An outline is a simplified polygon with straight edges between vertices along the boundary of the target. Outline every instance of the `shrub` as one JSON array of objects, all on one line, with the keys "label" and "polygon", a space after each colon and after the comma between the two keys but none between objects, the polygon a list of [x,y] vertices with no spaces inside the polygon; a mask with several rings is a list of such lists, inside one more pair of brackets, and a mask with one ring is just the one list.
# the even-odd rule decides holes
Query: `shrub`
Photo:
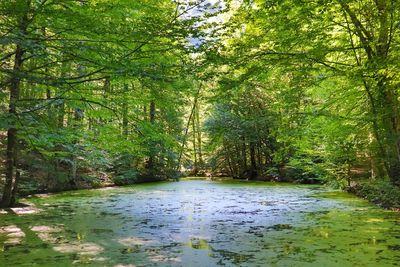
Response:
[{"label": "shrub", "polygon": [[349,187],[349,191],[376,204],[385,208],[389,208],[398,209],[400,208],[400,187],[393,184],[387,180],[375,180],[371,181],[360,183],[350,188]]},{"label": "shrub", "polygon": [[112,179],[115,185],[127,185],[135,183],[137,180],[137,175],[138,175],[137,171],[136,171],[132,169],[128,170],[122,171]]}]

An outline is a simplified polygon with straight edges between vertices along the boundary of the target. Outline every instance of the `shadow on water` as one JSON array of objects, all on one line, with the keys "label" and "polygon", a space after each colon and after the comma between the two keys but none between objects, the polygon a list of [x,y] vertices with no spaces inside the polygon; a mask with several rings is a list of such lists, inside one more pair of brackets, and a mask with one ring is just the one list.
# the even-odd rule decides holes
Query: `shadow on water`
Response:
[{"label": "shadow on water", "polygon": [[58,194],[46,197],[28,199],[41,211],[36,213],[20,215],[10,214],[0,214],[0,266],[195,266],[392,266],[396,266],[400,259],[400,218],[398,213],[384,211],[346,193],[332,191],[314,186],[286,185],[264,183],[189,181],[184,181],[177,183],[161,183],[103,190],[87,190]]}]

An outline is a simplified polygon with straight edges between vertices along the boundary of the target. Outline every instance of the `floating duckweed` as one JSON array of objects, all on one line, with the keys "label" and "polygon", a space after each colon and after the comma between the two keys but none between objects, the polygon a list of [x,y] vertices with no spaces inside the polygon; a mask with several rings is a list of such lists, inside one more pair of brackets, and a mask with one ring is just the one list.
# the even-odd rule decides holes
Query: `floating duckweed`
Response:
[{"label": "floating duckweed", "polygon": [[[347,194],[330,193],[324,188],[269,184],[196,181],[185,181],[177,183],[167,183],[103,190],[86,190],[52,195],[45,198],[30,198],[41,212],[22,216],[11,214],[0,214],[0,263],[6,262],[11,266],[199,266],[357,266],[369,267],[382,266],[395,266],[398,261],[400,224],[398,213],[386,211],[358,200]],[[10,242],[15,238],[19,240],[13,246]]]}]

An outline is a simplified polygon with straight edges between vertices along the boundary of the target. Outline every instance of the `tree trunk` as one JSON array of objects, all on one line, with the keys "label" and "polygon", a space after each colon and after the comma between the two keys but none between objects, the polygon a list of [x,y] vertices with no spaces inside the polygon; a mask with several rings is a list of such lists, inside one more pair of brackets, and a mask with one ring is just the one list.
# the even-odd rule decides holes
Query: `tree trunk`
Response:
[{"label": "tree trunk", "polygon": [[251,165],[250,174],[250,178],[253,179],[257,177],[257,166],[256,159],[255,146],[254,142],[250,142],[250,157]]},{"label": "tree trunk", "polygon": [[[10,204],[10,206],[14,206],[16,204],[17,198],[18,187],[20,178],[20,171],[17,169],[16,169],[15,179],[14,186],[12,190]],[[15,169],[16,168],[17,168],[17,162],[16,163]]]},{"label": "tree trunk", "polygon": [[242,167],[243,173],[247,171],[247,159],[246,144],[246,140],[244,136],[242,136],[241,139],[242,143],[241,141],[241,155]]},{"label": "tree trunk", "polygon": [[[127,139],[128,135],[128,106],[127,99],[128,98],[124,97],[122,105],[122,132],[125,139]],[[124,89],[125,95],[128,91],[128,86],[126,83],[124,86]]]},{"label": "tree trunk", "polygon": [[[150,153],[149,158],[147,164],[147,169],[150,170],[154,169],[154,161],[155,153],[153,145],[151,145],[150,149]],[[155,123],[155,120],[156,108],[154,100],[153,99],[150,103],[150,107],[149,114],[150,123],[153,124]]]},{"label": "tree trunk", "polygon": [[182,143],[181,146],[180,152],[179,153],[178,162],[176,170],[179,171],[181,166],[181,163],[186,142],[190,126],[190,122],[192,121],[192,117],[194,116],[194,113],[197,102],[200,95],[201,90],[201,86],[199,86],[199,87],[195,96],[194,95],[194,100],[192,108],[186,125]]},{"label": "tree trunk", "polygon": [[197,100],[196,105],[196,120],[197,138],[197,145],[198,159],[198,163],[200,168],[203,168],[203,164],[202,145],[202,131],[200,123],[200,115],[199,104]]},{"label": "tree trunk", "polygon": [[230,148],[229,144],[228,144],[224,142],[223,147],[224,145],[225,155],[225,159],[227,160],[228,166],[231,176],[231,177],[236,178],[240,176],[239,169],[236,171],[235,167],[232,162],[232,158],[231,158],[233,154]]},{"label": "tree trunk", "polygon": [[232,167],[232,166],[229,153],[226,155],[226,157],[227,161],[229,170],[230,172],[230,176],[234,178],[235,178],[236,175]]},{"label": "tree trunk", "polygon": [[154,100],[153,99],[150,103],[150,111],[149,113],[150,123],[153,124],[155,123],[155,120],[156,108]]},{"label": "tree trunk", "polygon": [[400,183],[400,116],[398,108],[399,102],[396,94],[387,77],[383,76],[378,77],[380,78],[376,78],[376,99],[374,99],[374,132],[376,140],[380,147],[380,154],[387,175],[395,184]]},{"label": "tree trunk", "polygon": [[[18,185],[18,176],[14,181],[14,174],[16,167],[17,145],[17,124],[16,120],[18,115],[16,105],[20,95],[20,73],[22,69],[24,50],[21,44],[17,44],[15,52],[15,57],[12,75],[10,82],[9,107],[9,114],[13,121],[12,126],[8,129],[7,134],[6,162],[5,181],[5,186],[4,184],[2,199],[0,203],[0,207],[8,207],[14,203],[13,196],[15,196],[17,187]],[[28,24],[28,14],[30,6],[30,1],[26,1],[26,9],[19,24],[19,30],[23,37],[26,33]]]},{"label": "tree trunk", "polygon": [[[65,101],[64,99],[60,99],[61,102],[58,104],[57,109],[57,122],[58,128],[62,128],[64,127],[65,113]],[[60,77],[62,80],[67,73],[67,68],[68,66],[64,61],[61,66]],[[63,93],[59,88],[57,94],[60,95],[64,94]]]},{"label": "tree trunk", "polygon": [[196,135],[197,135],[196,123],[195,122],[196,112],[196,108],[194,111],[194,115],[192,118],[192,134],[193,140],[192,138],[193,150],[194,161],[193,170],[193,174],[196,175],[198,171],[198,167],[197,150],[197,142],[196,144],[197,139]]},{"label": "tree trunk", "polygon": [[[13,128],[8,129],[7,134],[7,141],[6,158],[6,162],[5,183],[4,185],[2,199],[0,203],[0,207],[8,207],[11,205],[13,186],[14,188],[14,155],[16,151],[16,147],[17,139],[16,135],[17,133],[17,129],[13,127]],[[10,113],[14,113],[12,112],[10,111]]]},{"label": "tree trunk", "polygon": [[63,128],[64,126],[65,109],[65,102],[63,99],[62,101],[58,107],[58,121],[57,125],[58,123],[58,128]]}]

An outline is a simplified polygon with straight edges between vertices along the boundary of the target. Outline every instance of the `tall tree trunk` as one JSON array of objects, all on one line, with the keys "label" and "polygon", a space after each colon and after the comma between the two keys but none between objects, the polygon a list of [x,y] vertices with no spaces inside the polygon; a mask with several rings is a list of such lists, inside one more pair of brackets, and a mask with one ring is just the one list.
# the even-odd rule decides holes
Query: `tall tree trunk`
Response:
[{"label": "tall tree trunk", "polygon": [[[17,129],[13,125],[11,129],[10,127],[7,132],[7,142],[6,157],[6,161],[5,184],[4,185],[2,199],[0,203],[0,207],[9,207],[11,204],[13,187],[15,186],[14,181],[15,158],[17,139]],[[11,115],[16,113],[10,109]]]},{"label": "tall tree trunk", "polygon": [[[52,110],[53,106],[54,105],[50,104],[51,102],[51,91],[49,85],[46,85],[46,98],[48,102],[47,107],[47,114],[48,120],[51,125],[53,125],[54,114]],[[42,30],[43,38],[46,39],[46,27],[42,27]],[[45,67],[44,71],[46,74],[50,72],[49,71],[48,67]],[[47,50],[45,47],[45,51]]]},{"label": "tall tree trunk", "polygon": [[[197,174],[198,170],[198,166],[197,151],[196,137],[197,133],[196,125],[195,120],[195,118],[196,116],[194,116],[192,118],[192,133],[193,141],[192,139],[193,147],[194,162],[193,169],[193,174]],[[195,110],[195,115],[196,113],[196,108]]]},{"label": "tall tree trunk", "polygon": [[227,159],[228,167],[230,172],[230,176],[234,178],[236,177],[236,175],[233,169],[232,164],[230,158],[231,154],[230,156],[230,153],[227,153],[225,158]]},{"label": "tall tree trunk", "polygon": [[[19,175],[15,175],[15,181],[14,179],[14,175],[17,165],[17,124],[16,120],[18,115],[16,106],[20,96],[20,78],[23,62],[23,56],[25,51],[20,43],[16,45],[14,64],[10,82],[9,107],[9,112],[10,116],[13,120],[13,124],[7,131],[6,165],[5,178],[5,186],[4,184],[2,199],[0,203],[0,207],[8,207],[15,202],[15,198],[16,190],[18,186]],[[22,36],[26,34],[28,23],[28,14],[30,6],[30,1],[26,1],[26,4],[24,12],[19,23],[19,30]]]},{"label": "tall tree trunk", "polygon": [[197,145],[198,159],[198,163],[200,168],[203,168],[203,164],[204,164],[203,160],[202,149],[202,131],[200,123],[200,111],[199,106],[200,108],[199,101],[197,101],[196,104],[196,120],[197,138]]},{"label": "tall tree trunk", "polygon": [[245,136],[242,136],[241,139],[241,155],[242,169],[242,173],[245,173],[247,170],[247,156],[246,141]]},{"label": "tall tree trunk", "polygon": [[[154,100],[153,99],[150,103],[149,115],[150,123],[154,125],[155,122],[156,108]],[[147,169],[150,170],[154,169],[154,165],[155,151],[153,146],[151,146],[150,149],[150,153],[149,158],[147,164]]]},{"label": "tall tree trunk", "polygon": [[190,126],[190,122],[192,121],[192,117],[194,116],[194,113],[197,102],[200,95],[201,89],[201,84],[198,88],[196,95],[194,96],[194,100],[192,108],[186,125],[182,143],[181,146],[181,148],[179,154],[177,168],[176,170],[179,171],[181,166],[181,163],[186,142]]},{"label": "tall tree trunk", "polygon": [[[65,101],[64,99],[60,99],[61,102],[58,104],[57,109],[57,124],[58,128],[62,128],[64,127],[65,115]],[[67,65],[64,61],[61,66],[60,77],[62,80],[67,73],[67,71],[68,63]],[[63,93],[61,89],[57,89],[57,95],[61,96]]]},{"label": "tall tree trunk", "polygon": [[65,101],[63,100],[61,100],[61,102],[58,107],[58,113],[57,117],[58,116],[57,120],[58,128],[62,128],[64,127],[65,111]]},{"label": "tall tree trunk", "polygon": [[230,148],[230,145],[228,144],[224,141],[223,145],[224,147],[225,154],[225,158],[227,161],[228,166],[230,173],[230,175],[234,178],[236,178],[240,176],[240,173],[237,172],[240,170],[236,171],[235,167],[232,162],[233,159],[232,158],[233,154]]},{"label": "tall tree trunk", "polygon": [[[80,136],[78,134],[75,139],[73,141],[73,150],[71,154],[71,160],[70,179],[69,181],[71,188],[77,188],[77,184],[76,183],[78,175],[78,170],[79,164],[77,154],[78,156],[78,151],[81,149],[79,145],[79,140]],[[72,122],[72,128],[77,132],[79,132],[84,129],[82,129],[84,125],[85,111],[83,108],[78,107],[74,107],[73,112],[73,118],[69,118]],[[83,75],[85,72],[85,68],[82,64],[78,64],[77,69],[77,71],[79,75]]]},{"label": "tall tree trunk", "polygon": [[[127,99],[128,98],[124,97],[122,105],[122,132],[125,139],[127,139],[128,135],[128,104]],[[124,86],[124,93],[127,94],[128,90],[128,86],[126,83]]]},{"label": "tall tree trunk", "polygon": [[154,100],[153,99],[150,103],[150,108],[149,115],[150,123],[153,124],[155,123],[156,108]]},{"label": "tall tree trunk", "polygon": [[387,173],[391,180],[395,183],[400,184],[400,117],[398,109],[399,102],[397,98],[398,98],[393,89],[388,86],[385,81],[381,84],[379,83],[378,87],[382,96],[381,105],[382,126],[384,132],[387,155],[386,161]]},{"label": "tall tree trunk", "polygon": [[148,116],[147,107],[145,104],[143,107],[143,120],[146,121],[147,121],[148,117],[147,119]]},{"label": "tall tree trunk", "polygon": [[257,143],[257,165],[260,169],[262,165],[262,156],[261,147],[261,143],[259,140]]},{"label": "tall tree trunk", "polygon": [[250,174],[250,178],[253,179],[257,177],[257,166],[256,159],[255,144],[254,142],[250,142],[250,157],[251,165]]},{"label": "tall tree trunk", "polygon": [[[391,84],[390,79],[386,76],[379,78],[377,85],[379,93],[383,95],[382,103],[383,113],[385,115],[384,122],[384,126],[387,133],[389,157],[389,167],[388,174],[392,181],[400,184],[400,126],[399,99],[396,90]],[[379,27],[378,38],[376,46],[376,62],[386,69],[387,65],[390,45],[392,35],[389,18],[390,12],[390,5],[388,0],[375,0],[376,7],[378,11]]]},{"label": "tall tree trunk", "polygon": [[15,165],[16,170],[15,177],[14,187],[13,187],[11,195],[10,206],[14,206],[16,203],[17,199],[17,195],[19,183],[20,177],[20,172],[17,168],[18,163],[16,160],[16,167]]}]

